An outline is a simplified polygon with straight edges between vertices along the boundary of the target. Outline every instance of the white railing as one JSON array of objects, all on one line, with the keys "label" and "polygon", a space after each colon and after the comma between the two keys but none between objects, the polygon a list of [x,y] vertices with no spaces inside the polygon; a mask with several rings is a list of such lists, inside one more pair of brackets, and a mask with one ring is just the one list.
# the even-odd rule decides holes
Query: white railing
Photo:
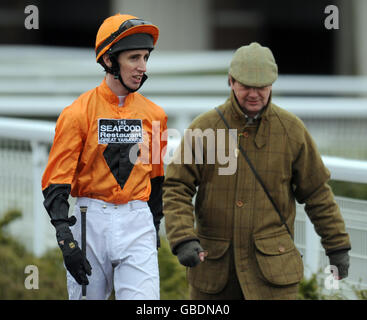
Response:
[{"label": "white railing", "polygon": [[[35,79],[37,84],[44,85],[48,88],[53,84],[59,84],[52,81],[59,78],[63,85],[58,88],[51,86],[52,92],[59,90],[78,92],[80,93],[94,86],[86,87],[83,83],[89,80],[98,85],[103,74],[102,69],[94,60],[95,55],[94,51],[90,49],[35,46],[22,46],[0,45],[0,93],[7,92],[18,92],[27,89]],[[182,90],[174,84],[179,84],[186,88],[190,85],[192,88],[204,89],[204,92],[210,91],[215,94],[219,91],[225,90],[227,81],[222,81],[224,75],[228,70],[234,50],[223,51],[171,52],[157,50],[153,52],[148,63],[148,74],[155,78],[148,86],[157,86],[152,83],[158,81],[157,77],[163,75],[161,88],[165,88],[169,93],[171,89]],[[274,90],[280,94],[296,94],[347,95],[367,95],[367,77],[345,76],[291,76],[283,75],[280,69],[281,76],[274,86]],[[221,72],[223,76],[183,77],[185,75],[204,73],[215,73]],[[180,82],[169,79],[165,79],[167,75],[176,75]],[[17,89],[11,85],[12,80],[16,81],[21,80]],[[74,84],[79,80],[83,80],[76,85],[77,90],[66,82]]]},{"label": "white railing", "polygon": [[[24,216],[19,225],[16,221],[11,227],[16,236],[21,238],[21,241],[38,256],[42,255],[49,246],[50,241],[46,242],[49,238],[52,230],[48,227],[47,214],[42,205],[44,199],[43,198],[41,187],[41,179],[48,157],[48,145],[52,143],[55,124],[40,121],[30,120],[24,120],[5,118],[0,118],[0,158],[1,182],[0,201],[1,214],[9,209],[20,208]],[[29,185],[25,195],[20,188],[9,189],[9,184],[16,184],[12,179],[23,185]],[[9,144],[7,140],[14,141]],[[16,141],[20,142],[17,147]]]},{"label": "white railing", "polygon": [[[316,95],[326,96],[324,95],[348,96],[353,95],[366,97],[367,93],[367,77],[325,76],[304,76],[280,75],[278,79],[273,86],[273,92],[275,96],[288,95],[301,95],[305,96]],[[20,94],[39,95],[51,93],[56,93],[62,95],[72,95],[76,96],[98,85],[103,78],[103,72],[99,73],[89,78],[72,77],[68,78],[62,77],[46,77],[27,78],[22,74],[22,78],[14,77],[8,79],[5,77],[0,79],[0,94]],[[227,95],[228,89],[227,78],[226,74],[218,75],[203,75],[191,76],[176,75],[161,76],[157,74],[152,74],[142,88],[141,91],[144,95],[163,95],[168,94],[183,95],[187,94],[222,95]]]},{"label": "white railing", "polygon": [[[48,94],[77,95],[99,84],[103,76],[102,68],[95,61],[95,52],[90,49],[83,49],[54,47],[18,46],[0,45],[0,94],[29,94],[33,96],[37,94]],[[148,74],[150,78],[142,88],[142,92],[146,95],[186,94],[191,93],[226,96],[228,90],[226,75],[234,51],[169,52],[157,50],[153,52],[148,63]],[[362,96],[367,97],[367,76],[313,76],[283,75],[281,69],[279,79],[273,84],[274,95],[304,95]]]},{"label": "white railing", "polygon": [[[103,77],[102,68],[95,63],[93,50],[88,49],[0,46],[0,116],[43,118],[55,119],[64,107],[70,104],[82,93],[98,85]],[[298,115],[303,120],[317,142],[322,154],[359,159],[367,159],[367,144],[364,137],[367,136],[367,77],[343,76],[305,76],[280,74],[273,86],[273,101],[280,106]],[[182,132],[195,116],[224,102],[230,94],[226,75],[233,51],[199,52],[153,52],[148,64],[149,79],[140,90],[143,94],[165,109],[168,114],[173,115],[169,117],[169,126]]]}]

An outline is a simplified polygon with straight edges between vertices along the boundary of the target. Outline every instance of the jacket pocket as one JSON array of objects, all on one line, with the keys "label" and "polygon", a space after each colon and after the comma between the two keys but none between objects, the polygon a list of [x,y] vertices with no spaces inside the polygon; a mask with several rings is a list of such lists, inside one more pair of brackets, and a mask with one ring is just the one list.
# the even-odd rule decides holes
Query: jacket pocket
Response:
[{"label": "jacket pocket", "polygon": [[283,232],[281,233],[255,236],[254,241],[256,249],[255,251],[256,259],[263,277],[270,283],[274,285],[284,286],[298,283],[303,277],[303,262],[301,256],[294,243],[287,232]]},{"label": "jacket pocket", "polygon": [[190,285],[205,293],[210,293],[212,294],[220,292],[225,286],[228,280],[229,263],[230,263],[229,259],[230,255],[228,249],[230,245],[230,240],[206,237],[198,235],[201,245],[208,253],[208,254],[204,261],[192,268],[187,268],[187,278]]}]

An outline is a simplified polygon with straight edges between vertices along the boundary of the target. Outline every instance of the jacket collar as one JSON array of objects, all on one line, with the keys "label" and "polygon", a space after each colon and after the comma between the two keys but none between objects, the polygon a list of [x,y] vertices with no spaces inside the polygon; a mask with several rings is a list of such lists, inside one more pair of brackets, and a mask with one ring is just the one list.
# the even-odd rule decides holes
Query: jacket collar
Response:
[{"label": "jacket collar", "polygon": [[[119,104],[119,99],[117,95],[110,89],[106,82],[106,81],[105,77],[102,82],[98,88],[99,89],[99,93],[103,96],[104,99],[111,104],[118,106]],[[125,104],[126,102],[126,101],[131,99],[133,95],[133,93],[131,93],[127,95],[125,99]]]},{"label": "jacket collar", "polygon": [[[273,112],[272,107],[272,96],[270,95],[268,104],[262,112],[260,116],[258,128],[255,138],[255,143],[258,148],[262,148],[266,143],[268,139],[270,132],[270,120],[269,122],[270,117]],[[241,123],[245,126],[247,119],[245,114],[242,109],[239,105],[232,89],[230,96],[231,106],[232,115],[236,121],[236,123]]]}]

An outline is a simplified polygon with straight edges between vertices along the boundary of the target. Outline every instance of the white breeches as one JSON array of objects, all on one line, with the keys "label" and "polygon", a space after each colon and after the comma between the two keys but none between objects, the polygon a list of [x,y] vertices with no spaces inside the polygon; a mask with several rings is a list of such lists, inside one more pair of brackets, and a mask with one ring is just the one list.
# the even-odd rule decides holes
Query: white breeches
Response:
[{"label": "white breeches", "polygon": [[[159,274],[156,244],[156,233],[151,212],[146,202],[136,200],[122,205],[116,205],[99,200],[88,198],[78,198],[73,212],[78,222],[70,228],[81,249],[81,231],[80,206],[84,205],[88,206],[86,217],[86,226],[87,258],[92,268],[92,275],[88,276],[89,282],[87,289],[87,299],[101,300],[108,299],[114,287],[116,299],[131,300],[159,299]],[[69,299],[73,300],[82,298],[82,286],[77,283],[67,271],[67,283]]]}]

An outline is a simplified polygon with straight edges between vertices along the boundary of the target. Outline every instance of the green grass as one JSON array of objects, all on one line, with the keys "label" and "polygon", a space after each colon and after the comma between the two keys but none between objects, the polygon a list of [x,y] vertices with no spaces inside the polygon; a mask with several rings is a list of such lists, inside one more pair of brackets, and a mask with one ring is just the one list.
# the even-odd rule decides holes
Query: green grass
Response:
[{"label": "green grass", "polygon": [[357,183],[348,182],[332,180],[329,183],[335,195],[340,196],[347,197],[355,199],[367,200],[367,184]]},{"label": "green grass", "polygon": [[[15,220],[22,216],[20,211],[12,210],[3,215],[0,222],[0,300],[63,300],[68,299],[66,284],[66,273],[63,263],[62,253],[58,247],[47,252],[40,258],[36,257],[25,249],[25,247],[12,237],[5,231],[6,227]],[[186,282],[186,275],[185,268],[178,263],[177,258],[173,256],[166,240],[162,236],[159,252],[160,279],[161,299],[188,299],[188,288]],[[25,279],[33,274],[25,272],[26,267],[32,265],[38,267],[38,289],[26,289],[25,284]],[[113,292],[110,299],[114,298]]]},{"label": "green grass", "polygon": [[[57,248],[49,251],[39,259],[29,252],[22,245],[4,231],[4,227],[21,216],[21,212],[13,210],[6,213],[0,221],[0,300],[63,300],[68,299],[66,284],[66,273],[63,265],[63,261],[61,251]],[[166,239],[162,237],[159,252],[160,288],[161,300],[184,300],[189,299],[186,277],[186,268],[179,264],[177,257],[172,254]],[[323,294],[321,290],[322,284],[318,279],[316,274],[310,279],[301,281],[298,299],[311,300],[326,300],[347,299],[340,293],[329,295]],[[25,274],[25,268],[29,265],[37,266],[39,273],[39,289],[25,289],[25,281],[29,274]],[[367,290],[362,290],[357,287],[352,287],[357,299],[363,300],[367,300]],[[113,293],[110,299],[114,299]]]}]

